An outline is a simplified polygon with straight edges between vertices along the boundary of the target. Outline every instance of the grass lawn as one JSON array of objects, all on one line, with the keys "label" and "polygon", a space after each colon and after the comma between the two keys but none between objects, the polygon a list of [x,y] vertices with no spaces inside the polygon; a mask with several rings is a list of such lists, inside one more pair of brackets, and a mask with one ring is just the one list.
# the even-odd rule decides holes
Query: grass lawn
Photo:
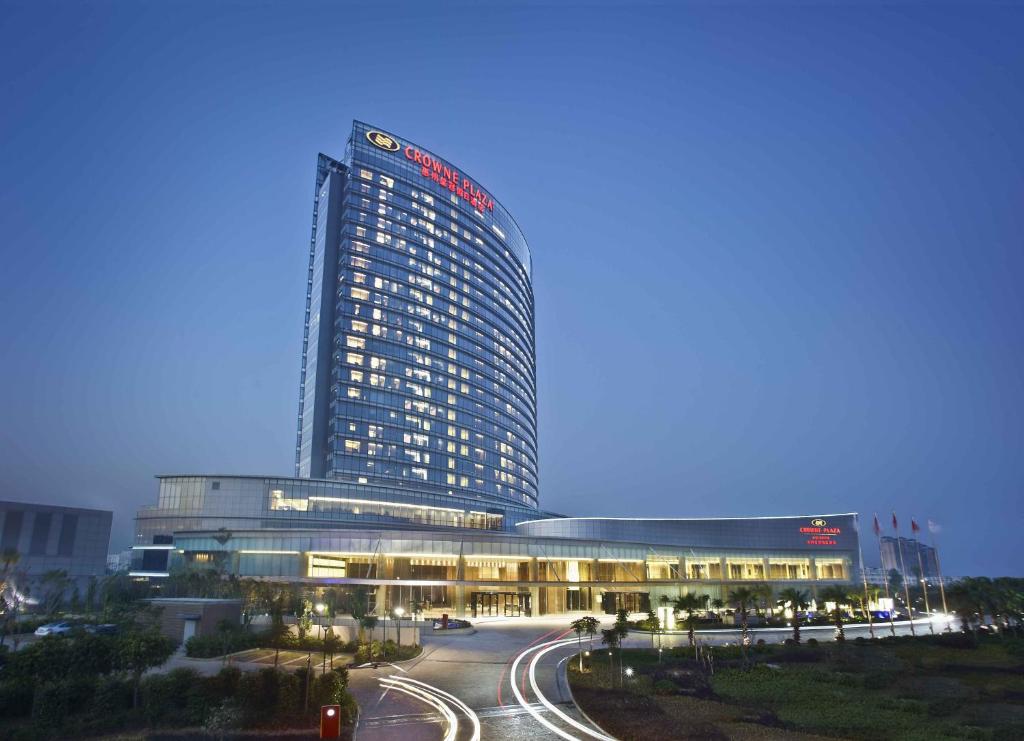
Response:
[{"label": "grass lawn", "polygon": [[689,649],[666,651],[660,664],[655,650],[635,649],[623,651],[623,664],[635,672],[621,687],[618,666],[610,670],[607,651],[595,651],[591,665],[581,674],[576,660],[568,662],[570,684],[579,705],[605,730],[623,740],[645,738],[774,739],[846,738],[853,739],[992,739],[996,741],[1024,738],[1024,639],[985,637],[979,645],[952,636],[944,646],[929,638],[830,643],[813,646],[760,646],[749,650],[746,663],[737,647],[715,648],[714,675],[697,665]]}]

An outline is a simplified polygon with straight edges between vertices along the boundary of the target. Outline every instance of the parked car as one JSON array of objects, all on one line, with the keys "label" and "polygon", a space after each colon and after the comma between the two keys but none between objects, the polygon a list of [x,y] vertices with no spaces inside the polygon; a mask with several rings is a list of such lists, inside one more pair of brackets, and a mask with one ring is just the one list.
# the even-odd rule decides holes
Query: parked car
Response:
[{"label": "parked car", "polygon": [[83,626],[84,630],[90,634],[113,635],[117,633],[119,629],[118,625],[114,624],[104,624],[94,625],[91,624]]},{"label": "parked car", "polygon": [[65,621],[61,621],[42,625],[35,630],[35,635],[39,636],[58,635],[70,633],[74,626],[69,622]]},{"label": "parked car", "polygon": [[[450,630],[472,627],[469,621],[453,618],[448,618],[447,623],[447,629]],[[435,619],[433,625],[433,630],[440,630],[444,629],[442,621],[438,619]]]}]

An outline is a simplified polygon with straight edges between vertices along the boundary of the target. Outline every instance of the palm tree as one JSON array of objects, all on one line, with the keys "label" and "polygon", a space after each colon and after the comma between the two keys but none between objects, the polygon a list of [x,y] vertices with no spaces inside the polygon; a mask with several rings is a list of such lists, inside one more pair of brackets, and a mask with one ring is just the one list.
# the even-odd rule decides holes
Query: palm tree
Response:
[{"label": "palm tree", "polygon": [[686,594],[675,600],[675,609],[686,614],[684,621],[688,631],[689,644],[692,648],[695,644],[695,625],[696,619],[694,613],[698,610],[703,608],[707,603],[708,599],[708,595]]},{"label": "palm tree", "polygon": [[751,586],[751,590],[755,597],[755,611],[759,616],[762,609],[767,612],[772,603],[772,589],[770,585],[766,583],[758,583]]},{"label": "palm tree", "polygon": [[584,633],[591,637],[591,649],[592,647],[592,638],[596,633],[599,622],[597,618],[592,616],[584,616],[571,622],[570,626],[577,636],[580,650],[580,671],[582,674],[583,668],[583,656],[581,640]]},{"label": "palm tree", "polygon": [[747,587],[739,587],[729,592],[727,596],[728,601],[737,608],[741,625],[741,642],[745,645],[749,644],[750,640],[747,621],[748,611],[748,606],[756,599],[756,595],[754,591]]},{"label": "palm tree", "polygon": [[820,591],[817,598],[824,602],[833,602],[834,606],[831,612],[836,628],[836,640],[841,641],[845,640],[845,634],[843,624],[843,614],[840,605],[849,602],[849,597],[847,592],[844,588],[837,585],[830,585]]},{"label": "palm tree", "polygon": [[778,606],[784,608],[788,606],[793,612],[793,639],[795,643],[800,644],[800,623],[799,612],[807,610],[810,605],[810,597],[807,592],[793,587],[789,587],[780,591],[779,595]]}]

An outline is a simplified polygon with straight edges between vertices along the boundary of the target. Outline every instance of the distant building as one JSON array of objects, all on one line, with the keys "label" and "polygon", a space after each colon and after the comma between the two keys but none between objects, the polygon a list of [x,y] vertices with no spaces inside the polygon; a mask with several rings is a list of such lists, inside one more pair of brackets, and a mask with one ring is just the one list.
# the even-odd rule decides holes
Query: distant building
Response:
[{"label": "distant building", "polygon": [[122,572],[126,572],[130,569],[132,561],[133,552],[131,548],[115,553],[107,554],[107,572],[113,574]]},{"label": "distant building", "polygon": [[20,555],[15,568],[27,579],[30,585],[49,571],[64,570],[75,586],[84,591],[90,577],[104,575],[113,513],[107,511],[4,501],[0,501],[0,551],[14,550]]},{"label": "distant building", "polygon": [[[882,536],[881,541],[881,552],[882,570],[886,574],[895,569],[905,578],[916,580],[919,574],[929,580],[939,577],[939,570],[935,549],[914,539],[900,537]],[[902,550],[902,563],[900,556],[900,550]]]}]

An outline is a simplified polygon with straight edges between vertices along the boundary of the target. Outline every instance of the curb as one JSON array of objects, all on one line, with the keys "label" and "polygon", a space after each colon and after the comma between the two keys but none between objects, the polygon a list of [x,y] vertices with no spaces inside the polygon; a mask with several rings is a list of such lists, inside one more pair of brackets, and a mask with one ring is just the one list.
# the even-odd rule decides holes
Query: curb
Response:
[{"label": "curb", "polygon": [[[600,732],[612,738],[611,734],[607,732],[604,728],[595,722],[581,707],[576,700],[569,681],[567,668],[569,662],[567,661],[564,668],[561,673],[565,680],[565,685],[568,691],[574,706],[581,716],[585,719],[596,729],[600,730]],[[570,660],[575,657],[570,657]]]}]

